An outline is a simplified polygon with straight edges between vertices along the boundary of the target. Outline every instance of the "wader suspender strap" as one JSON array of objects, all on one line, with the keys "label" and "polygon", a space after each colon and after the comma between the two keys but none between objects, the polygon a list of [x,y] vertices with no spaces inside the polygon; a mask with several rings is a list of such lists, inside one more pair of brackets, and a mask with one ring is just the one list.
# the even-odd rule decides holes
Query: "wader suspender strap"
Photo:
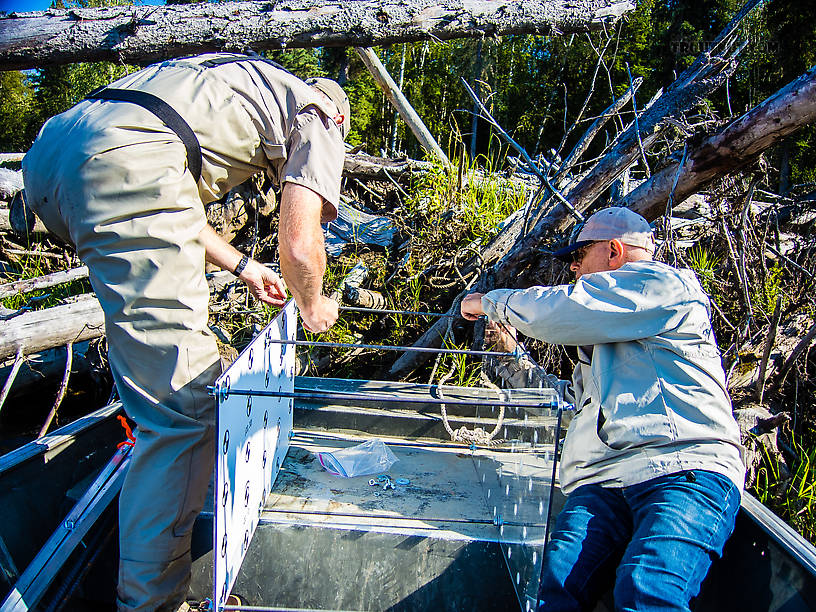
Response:
[{"label": "wader suspender strap", "polygon": [[202,167],[202,155],[199,142],[193,130],[183,118],[167,103],[153,94],[137,90],[103,88],[88,95],[87,99],[107,100],[129,102],[140,106],[151,112],[162,121],[174,132],[178,135],[185,147],[186,151],[188,168],[197,184],[200,178]]}]

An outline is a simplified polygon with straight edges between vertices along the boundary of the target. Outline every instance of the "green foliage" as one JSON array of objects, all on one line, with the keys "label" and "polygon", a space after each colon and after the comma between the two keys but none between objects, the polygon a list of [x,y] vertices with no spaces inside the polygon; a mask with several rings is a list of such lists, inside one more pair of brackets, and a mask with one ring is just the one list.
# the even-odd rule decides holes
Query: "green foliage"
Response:
[{"label": "green foliage", "polygon": [[354,57],[350,63],[350,72],[349,79],[343,86],[349,98],[351,109],[351,128],[346,140],[350,145],[355,146],[366,144],[366,149],[376,154],[385,146],[387,131],[384,119],[388,104],[384,96],[373,78],[359,59]]},{"label": "green foliage", "polygon": [[[452,368],[453,373],[445,382],[446,385],[465,387],[481,386],[480,376],[481,370],[481,361],[474,361],[472,357],[464,354],[448,354],[441,360],[444,365],[447,361],[451,363],[448,373],[449,375]],[[460,345],[446,341],[444,348],[456,350],[466,350],[470,348],[465,345]]]},{"label": "green foliage", "polygon": [[264,54],[266,57],[280,64],[297,76],[302,79],[314,77],[324,77],[328,75],[321,63],[319,49],[292,49],[288,50],[270,51]]},{"label": "green foliage", "polygon": [[117,79],[137,69],[136,67],[104,62],[92,62],[49,67],[38,70],[32,77],[34,89],[34,105],[40,126],[49,118],[70,108],[83,99],[88,93]]},{"label": "green foliage", "polygon": [[33,104],[33,91],[24,73],[17,71],[0,72],[0,150],[13,152],[26,150],[30,143],[28,136],[28,126]]},{"label": "green foliage", "polygon": [[[86,279],[81,279],[46,289],[33,291],[24,294],[20,293],[0,299],[0,306],[14,311],[23,308],[34,310],[52,307],[61,304],[66,297],[92,292],[90,282]],[[42,256],[26,255],[20,258],[18,262],[21,271],[11,279],[3,279],[0,274],[0,282],[6,282],[36,278],[57,271],[51,261]],[[69,267],[61,263],[57,268],[61,270]]]},{"label": "green foliage", "polygon": [[793,447],[797,454],[795,466],[790,479],[784,478],[778,457],[765,453],[764,461],[757,474],[754,493],[761,502],[772,509],[795,528],[804,538],[811,542],[816,542],[816,448],[805,449],[794,439]]},{"label": "green foliage", "polygon": [[[768,271],[768,275],[752,295],[752,302],[755,312],[754,314],[766,317],[770,317],[773,313],[775,308],[777,299],[782,290],[782,282],[785,269],[781,264],[777,262]],[[783,296],[782,308],[785,309],[785,300]]]},{"label": "green foliage", "polygon": [[696,244],[685,254],[689,264],[696,274],[704,290],[711,296],[714,289],[715,274],[720,265],[720,258],[713,254],[713,252],[699,244]]},{"label": "green foliage", "polygon": [[[461,158],[452,160],[452,167],[457,170],[448,170],[437,161],[430,170],[419,177],[415,182],[406,205],[408,216],[423,220],[414,224],[412,231],[418,242],[424,244],[437,244],[449,251],[456,244],[463,246],[474,241],[478,244],[483,244],[498,231],[498,226],[501,221],[524,204],[524,190],[509,179],[503,178],[493,171],[494,162],[487,156],[480,156],[473,162],[468,161],[465,153]],[[481,168],[486,169],[482,175],[476,172]]]}]

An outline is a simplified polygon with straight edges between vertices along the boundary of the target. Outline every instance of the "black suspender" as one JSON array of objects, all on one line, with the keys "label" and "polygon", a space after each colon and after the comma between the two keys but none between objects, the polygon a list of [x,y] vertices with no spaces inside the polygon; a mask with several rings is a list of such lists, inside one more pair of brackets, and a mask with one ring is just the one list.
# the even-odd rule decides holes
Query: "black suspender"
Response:
[{"label": "black suspender", "polygon": [[167,125],[170,129],[178,135],[186,149],[188,167],[197,184],[200,178],[202,167],[202,155],[199,142],[193,130],[177,111],[164,101],[155,95],[138,90],[104,88],[88,94],[87,99],[121,101],[136,104],[151,112]]}]

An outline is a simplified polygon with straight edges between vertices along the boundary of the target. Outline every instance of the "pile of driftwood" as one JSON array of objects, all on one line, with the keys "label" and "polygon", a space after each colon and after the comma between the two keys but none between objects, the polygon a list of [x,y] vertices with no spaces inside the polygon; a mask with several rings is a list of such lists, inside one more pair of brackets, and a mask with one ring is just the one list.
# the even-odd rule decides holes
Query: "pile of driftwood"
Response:
[{"label": "pile of driftwood", "polygon": [[[533,159],[496,121],[470,89],[480,120],[487,121],[514,151],[512,179],[528,192],[527,203],[485,246],[450,254],[458,281],[443,289],[437,304],[456,314],[460,298],[469,290],[560,282],[568,278],[563,265],[546,256],[546,249],[565,239],[573,226],[596,208],[612,204],[633,208],[655,223],[660,241],[659,257],[674,264],[695,266],[714,298],[715,323],[739,420],[752,450],[756,441],[778,454],[775,432],[790,419],[809,418],[784,403],[786,384],[797,375],[807,379],[807,352],[816,334],[810,290],[814,280],[811,232],[813,195],[801,190],[774,193],[762,155],[765,150],[816,118],[816,69],[812,69],[740,117],[724,120],[701,114],[699,102],[724,85],[737,66],[742,49],[738,25],[761,0],[750,0],[708,49],[676,81],[648,100],[638,98],[639,80],[597,117],[569,152]],[[19,310],[0,313],[0,361],[5,360],[0,408],[14,384],[21,386],[29,357],[53,352],[51,370],[66,384],[78,346],[103,334],[101,312],[92,295],[84,295],[49,309],[27,311],[28,301]],[[61,271],[0,286],[0,297],[22,294],[86,276],[88,271],[30,219],[15,221],[14,206],[0,205],[0,271],[13,279],[16,258],[37,255]],[[251,181],[209,207],[208,218],[218,232],[241,249],[269,262],[274,258],[275,196],[269,185]],[[344,194],[347,202],[382,216],[394,215],[398,195],[409,188],[411,177],[428,170],[428,162],[382,159],[351,151],[346,156]],[[457,173],[369,48],[357,51],[428,152]],[[120,58],[141,60],[170,52],[206,50],[204,41],[184,50],[141,42],[119,50]],[[387,369],[390,377],[406,377],[421,367],[428,354],[414,351],[398,357]],[[442,318],[414,340],[419,347],[439,346],[457,326]],[[557,374],[566,374],[569,355],[558,349],[535,346],[543,366]],[[343,291],[345,286],[362,289],[367,305],[377,305],[379,287],[359,283],[342,283],[334,297],[360,300],[360,292]],[[66,61],[38,44],[35,59],[42,64],[87,59],[78,45]],[[234,286],[228,273],[212,275],[213,292],[223,299]],[[0,18],[0,67],[30,67],[9,50],[4,59]],[[607,134],[609,145],[592,161],[583,157],[598,135]],[[108,39],[98,43],[94,60],[111,54]],[[607,2],[607,17],[627,3]],[[0,199],[13,204],[15,190],[12,186]],[[373,37],[364,41],[348,39],[350,45],[393,39]],[[534,20],[517,31],[534,31],[541,23]],[[459,181],[479,179],[466,173]],[[217,10],[211,5],[188,10]],[[171,13],[185,8],[161,7]],[[404,33],[393,40],[410,40]]]}]

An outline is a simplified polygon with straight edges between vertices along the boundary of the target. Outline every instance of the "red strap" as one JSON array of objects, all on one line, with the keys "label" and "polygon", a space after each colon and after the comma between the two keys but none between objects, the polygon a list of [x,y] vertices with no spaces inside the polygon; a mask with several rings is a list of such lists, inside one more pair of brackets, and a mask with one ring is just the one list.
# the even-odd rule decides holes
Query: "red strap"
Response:
[{"label": "red strap", "polygon": [[135,438],[133,435],[132,430],[126,418],[122,415],[118,415],[117,418],[125,430],[125,434],[128,439],[117,444],[117,449],[120,449],[126,446],[130,446],[133,447],[135,443]]}]

